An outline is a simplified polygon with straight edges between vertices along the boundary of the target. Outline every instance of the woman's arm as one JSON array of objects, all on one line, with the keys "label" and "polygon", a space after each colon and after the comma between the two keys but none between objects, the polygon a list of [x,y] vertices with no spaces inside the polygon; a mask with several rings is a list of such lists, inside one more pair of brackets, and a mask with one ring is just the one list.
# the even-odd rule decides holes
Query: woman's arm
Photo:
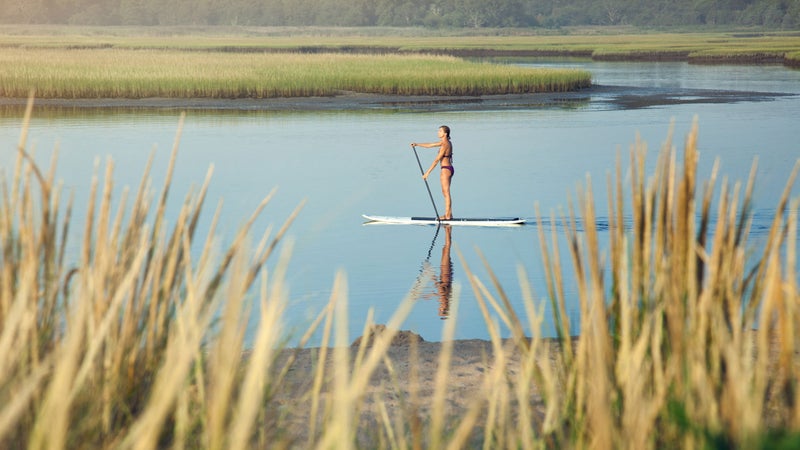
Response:
[{"label": "woman's arm", "polygon": [[437,145],[440,145],[440,148],[436,158],[432,163],[430,167],[423,176],[423,179],[427,179],[430,173],[443,158],[444,158],[446,149],[445,147],[446,146],[441,143],[437,143]]},{"label": "woman's arm", "polygon": [[418,147],[431,148],[440,146],[443,144],[440,142],[435,142],[431,143],[412,143],[411,146],[413,147],[420,146]]}]

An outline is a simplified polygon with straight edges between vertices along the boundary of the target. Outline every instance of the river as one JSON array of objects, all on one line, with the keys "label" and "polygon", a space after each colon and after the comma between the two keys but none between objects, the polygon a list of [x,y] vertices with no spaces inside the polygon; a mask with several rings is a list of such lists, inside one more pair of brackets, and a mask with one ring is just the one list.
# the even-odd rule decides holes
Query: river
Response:
[{"label": "river", "polygon": [[[278,226],[300,202],[307,202],[287,236],[295,243],[288,273],[290,300],[284,330],[292,343],[327,302],[337,270],[347,274],[351,338],[357,337],[371,308],[378,323],[385,323],[405,296],[414,288],[415,306],[402,328],[417,332],[426,340],[439,341],[454,297],[460,301],[455,338],[488,338],[488,332],[465,274],[465,262],[488,286],[490,282],[477,250],[483,253],[518,312],[524,312],[516,268],[524,267],[537,299],[548,310],[536,223],[512,228],[455,227],[448,232],[429,226],[364,226],[361,214],[408,216],[434,213],[409,142],[434,142],[439,124],[451,126],[456,173],[452,184],[455,216],[521,216],[533,220],[535,204],[548,216],[566,208],[578,185],[591,176],[601,218],[607,217],[605,183],[619,153],[625,162],[637,135],[648,144],[648,169],[650,173],[659,150],[673,128],[673,144],[679,152],[694,121],[699,124],[700,178],[707,177],[716,158],[720,158],[720,172],[731,180],[746,180],[754,158],[758,157],[754,242],[758,240],[800,152],[797,129],[800,124],[800,72],[780,66],[698,66],[680,62],[646,63],[595,62],[571,59],[513,61],[530,66],[582,67],[592,72],[597,89],[537,106],[484,109],[386,107],[339,111],[187,110],[168,215],[174,218],[185,193],[202,182],[210,165],[214,174],[202,229],[207,229],[218,199],[223,199],[220,241],[226,243],[268,192],[277,187],[277,194],[256,224],[257,235],[271,224]],[[155,152],[154,186],[163,180],[180,113],[179,109],[142,109],[62,110],[35,109],[28,142],[38,161],[47,166],[53,148],[59,151],[58,178],[77,195],[75,217],[82,217],[95,164],[114,160],[117,196],[124,186],[136,187],[149,154]],[[0,167],[10,176],[22,116],[17,108],[0,113]],[[578,321],[574,290],[567,277],[570,316]],[[440,212],[443,208],[436,176],[429,181]],[[432,150],[417,149],[426,166],[434,155]],[[442,301],[441,288],[453,288],[448,294],[449,305]],[[553,335],[552,325],[545,320],[543,335]],[[453,285],[438,282],[449,276]]]}]

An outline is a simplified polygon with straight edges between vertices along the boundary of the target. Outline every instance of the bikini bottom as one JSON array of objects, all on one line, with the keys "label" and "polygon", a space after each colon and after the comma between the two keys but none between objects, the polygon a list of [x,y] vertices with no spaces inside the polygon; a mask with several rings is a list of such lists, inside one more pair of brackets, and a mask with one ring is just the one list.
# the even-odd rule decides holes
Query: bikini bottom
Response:
[{"label": "bikini bottom", "polygon": [[449,166],[441,166],[441,169],[447,169],[451,171],[451,176],[455,175],[454,174],[454,167],[451,165],[447,165]]}]

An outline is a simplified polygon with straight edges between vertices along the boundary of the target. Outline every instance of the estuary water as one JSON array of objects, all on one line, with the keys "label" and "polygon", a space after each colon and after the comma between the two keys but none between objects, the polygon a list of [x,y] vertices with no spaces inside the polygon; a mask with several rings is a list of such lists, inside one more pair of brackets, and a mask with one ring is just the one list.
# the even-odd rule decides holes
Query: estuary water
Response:
[{"label": "estuary water", "polygon": [[[223,203],[218,235],[223,246],[267,194],[277,187],[276,196],[255,224],[254,242],[269,225],[279,226],[300,202],[306,203],[287,236],[294,243],[287,277],[290,301],[283,326],[291,344],[328,301],[337,271],[346,274],[351,340],[358,336],[371,309],[377,322],[385,324],[409,292],[415,304],[403,327],[430,341],[440,340],[444,323],[455,319],[456,339],[488,338],[488,330],[466,274],[468,266],[496,296],[481,257],[487,261],[516,310],[525,315],[518,271],[522,267],[536,299],[550,319],[538,238],[540,226],[550,233],[549,217],[565,210],[579,185],[593,185],[601,225],[606,218],[606,179],[620,154],[626,169],[630,147],[638,138],[648,144],[647,169],[651,173],[661,146],[670,138],[680,157],[684,139],[695,122],[699,125],[699,178],[706,179],[718,158],[722,175],[733,181],[746,181],[754,159],[758,158],[753,245],[757,245],[800,152],[800,71],[778,66],[699,66],[682,63],[605,63],[571,59],[512,61],[527,66],[587,68],[593,75],[593,83],[601,87],[564,102],[551,102],[534,107],[485,110],[377,108],[337,111],[187,110],[167,216],[175,219],[184,195],[201,184],[210,166],[214,169],[202,229],[207,230],[218,200]],[[136,190],[149,155],[154,152],[153,186],[161,186],[179,121],[180,109],[36,109],[29,133],[29,145],[42,165],[48,166],[53,149],[58,149],[58,177],[76,196],[75,218],[82,218],[94,168],[113,160],[117,199],[126,185]],[[433,214],[433,207],[409,143],[435,141],[437,128],[444,123],[451,127],[454,152],[453,200],[455,216],[521,216],[532,220],[525,227],[497,228],[364,225],[361,214],[405,216]],[[0,110],[0,168],[10,177],[21,127],[22,110]],[[569,315],[576,323],[579,319],[571,266],[565,265]],[[439,212],[443,210],[437,175],[430,178],[430,187]],[[435,151],[417,148],[424,167],[429,166]],[[545,215],[547,224],[535,223],[535,206]],[[553,325],[545,319],[542,335],[553,335]],[[459,304],[457,317],[451,314],[456,300]],[[69,246],[77,250],[77,235]]]}]

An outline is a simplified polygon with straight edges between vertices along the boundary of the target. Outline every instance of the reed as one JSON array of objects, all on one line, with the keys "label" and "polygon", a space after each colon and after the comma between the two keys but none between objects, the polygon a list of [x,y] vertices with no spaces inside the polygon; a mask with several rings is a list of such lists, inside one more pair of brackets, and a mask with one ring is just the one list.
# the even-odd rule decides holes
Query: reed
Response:
[{"label": "reed", "polygon": [[[104,176],[93,180],[80,255],[71,258],[65,251],[71,222],[72,198],[64,207],[60,185],[54,182],[54,170],[42,171],[27,154],[23,130],[18,151],[19,158],[10,179],[4,179],[0,209],[1,262],[0,343],[4,352],[0,364],[0,447],[9,448],[151,448],[166,440],[190,446],[198,441],[206,445],[249,440],[258,413],[263,413],[262,391],[275,380],[268,376],[274,358],[269,350],[278,347],[283,337],[275,323],[286,297],[280,278],[285,261],[277,263],[276,280],[264,278],[260,297],[262,324],[250,367],[244,374],[246,392],[230,382],[230,376],[242,367],[241,325],[245,297],[286,230],[286,225],[272,236],[267,232],[256,252],[251,251],[247,237],[256,214],[269,202],[269,195],[220,259],[212,239],[207,239],[199,254],[192,253],[197,223],[210,179],[186,197],[179,217],[168,229],[164,209],[168,196],[178,142],[177,138],[163,190],[157,196],[148,183],[149,164],[129,209],[125,193],[116,212],[112,210],[113,163],[108,163]],[[215,333],[210,323],[220,316],[223,323]],[[28,103],[24,131],[30,118],[32,101]]]},{"label": "reed", "polygon": [[[620,161],[608,184],[608,246],[600,246],[596,200],[591,189],[579,189],[566,214],[550,217],[563,225],[539,228],[546,283],[543,287],[531,285],[523,268],[518,269],[525,311],[517,311],[486,260],[486,283],[460,258],[490,336],[490,349],[484,356],[484,383],[459,410],[448,407],[456,393],[451,378],[459,288],[455,292],[431,390],[422,393],[415,365],[418,343],[413,340],[402,362],[391,344],[413,303],[406,298],[381,333],[371,334],[372,314],[364,325],[364,338],[352,347],[348,335],[347,276],[337,273],[329,304],[309,326],[296,349],[285,349],[281,324],[288,295],[284,280],[292,243],[283,238],[296,213],[277,231],[268,228],[254,246],[250,239],[253,223],[273,194],[267,195],[227,249],[214,246],[214,225],[204,239],[195,234],[210,178],[187,195],[178,218],[165,217],[180,128],[164,185],[155,193],[148,181],[149,165],[134,196],[125,194],[113,211],[113,163],[94,179],[79,256],[66,255],[73,199],[65,200],[53,168],[42,170],[26,152],[27,124],[21,134],[16,165],[0,191],[0,447],[7,448],[402,448],[753,448],[796,444],[800,436],[797,336],[797,206],[788,197],[797,169],[789,179],[764,246],[755,254],[748,243],[753,177],[743,186],[719,182],[716,167],[705,182],[698,179],[697,127],[688,136],[680,163],[670,141],[665,144],[653,175],[644,173],[644,143],[635,143],[627,172]],[[567,315],[564,282],[568,269],[574,271],[581,314],[578,324]],[[559,336],[554,340],[540,337],[544,301],[550,301]],[[260,321],[252,346],[245,348],[242,324],[255,304]],[[314,359],[314,371],[297,373],[295,363],[304,356]],[[322,346],[301,354],[313,334],[320,333]],[[404,361],[412,365],[409,376],[400,375]],[[542,302],[534,289],[546,291]]]},{"label": "reed", "polygon": [[[776,210],[769,237],[762,252],[751,259],[747,238],[750,222],[752,176],[745,188],[722,181],[714,212],[710,207],[718,183],[716,169],[702,186],[703,194],[697,198],[697,127],[687,137],[683,161],[679,163],[669,141],[664,145],[655,174],[648,180],[643,172],[645,147],[639,142],[631,154],[630,181],[632,224],[628,229],[623,220],[623,170],[618,166],[615,179],[609,179],[608,210],[610,241],[608,252],[599,249],[594,196],[591,189],[581,190],[562,220],[566,233],[564,237],[577,279],[581,314],[578,345],[572,347],[569,334],[561,333],[561,349],[551,367],[542,367],[542,373],[564,374],[544,384],[562,386],[549,392],[548,403],[556,403],[559,413],[542,431],[555,442],[581,447],[624,448],[757,447],[798,431],[797,391],[794,383],[798,361],[795,350],[798,294],[795,261],[797,223],[796,202],[790,207],[788,198],[797,169],[792,174]],[[553,263],[561,245],[555,234],[549,239],[540,229],[543,257],[547,261],[548,291],[556,310],[564,310],[562,266]],[[576,329],[567,315],[555,315],[559,330]]]},{"label": "reed", "polygon": [[0,95],[7,97],[24,97],[33,89],[40,98],[134,98],[157,97],[180,98],[257,98],[327,96],[347,91],[378,94],[419,95],[476,95],[565,91],[590,86],[591,79],[588,72],[579,70],[530,69],[501,65],[470,62],[453,57],[412,55],[268,54],[185,52],[170,50],[141,50],[97,49],[93,50],[11,49],[0,54]]}]

